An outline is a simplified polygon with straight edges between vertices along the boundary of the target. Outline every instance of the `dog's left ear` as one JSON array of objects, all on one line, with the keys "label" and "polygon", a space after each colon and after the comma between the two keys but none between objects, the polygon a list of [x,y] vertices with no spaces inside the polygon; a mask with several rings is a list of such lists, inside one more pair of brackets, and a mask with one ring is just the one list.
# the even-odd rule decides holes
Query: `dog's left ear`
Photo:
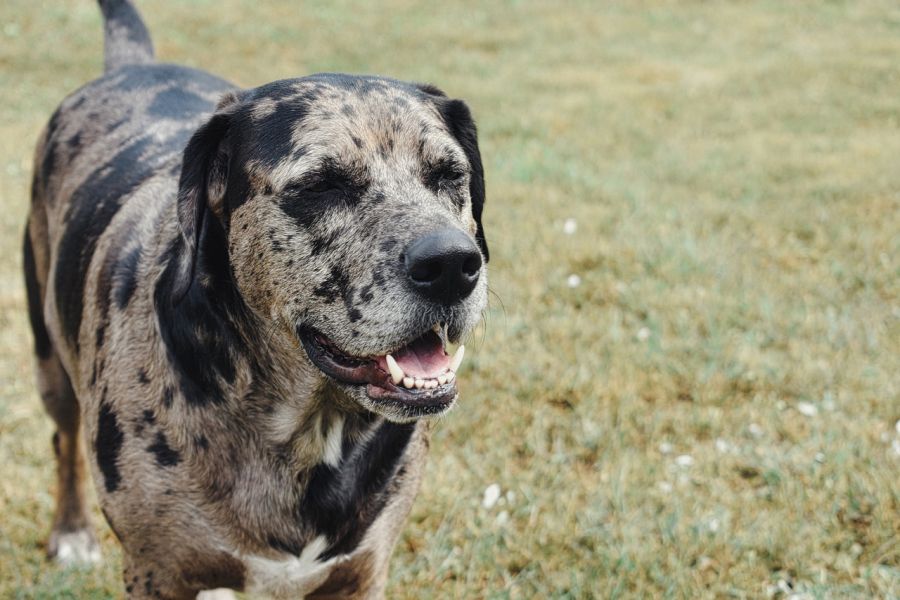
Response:
[{"label": "dog's left ear", "polygon": [[236,93],[230,92],[223,96],[211,118],[193,134],[184,151],[177,203],[178,218],[184,250],[172,293],[174,302],[178,302],[188,291],[195,277],[198,259],[203,240],[210,228],[215,226],[211,219],[222,220],[224,211],[224,197],[228,174],[229,155],[225,143],[233,116],[239,104],[239,97]]},{"label": "dog's left ear", "polygon": [[421,91],[433,97],[436,102],[441,115],[451,133],[464,150],[472,171],[469,188],[472,205],[473,216],[477,225],[476,240],[480,247],[486,262],[489,260],[489,252],[482,222],[482,214],[485,202],[485,189],[484,172],[477,137],[477,129],[469,107],[461,100],[447,98],[443,91],[432,85],[425,84],[418,87]]}]

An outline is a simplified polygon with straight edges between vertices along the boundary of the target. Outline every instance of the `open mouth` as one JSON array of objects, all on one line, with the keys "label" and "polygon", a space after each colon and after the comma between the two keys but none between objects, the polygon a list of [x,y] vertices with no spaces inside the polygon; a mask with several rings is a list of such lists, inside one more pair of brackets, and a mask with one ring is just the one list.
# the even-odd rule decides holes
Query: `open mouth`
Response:
[{"label": "open mouth", "polygon": [[407,408],[419,409],[427,413],[438,412],[452,404],[457,395],[456,374],[464,354],[464,346],[460,346],[452,357],[445,350],[446,328],[438,325],[389,354],[363,357],[352,356],[342,352],[324,335],[310,328],[302,328],[298,331],[300,339],[310,359],[323,373],[340,382],[351,385],[364,386],[367,396],[375,402],[400,404]]}]

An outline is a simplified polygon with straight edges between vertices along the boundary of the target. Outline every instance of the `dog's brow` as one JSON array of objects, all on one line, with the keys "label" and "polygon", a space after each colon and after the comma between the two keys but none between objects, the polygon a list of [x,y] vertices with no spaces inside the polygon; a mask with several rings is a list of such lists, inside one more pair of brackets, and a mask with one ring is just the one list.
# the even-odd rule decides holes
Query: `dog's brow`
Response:
[{"label": "dog's brow", "polygon": [[426,161],[424,166],[427,171],[438,172],[444,174],[454,174],[461,175],[469,172],[468,165],[454,156],[450,155],[446,155]]},{"label": "dog's brow", "polygon": [[359,165],[345,162],[333,157],[324,157],[299,176],[289,180],[284,187],[285,190],[300,189],[324,180],[336,181],[355,188],[363,188],[367,186],[368,178],[365,169]]}]

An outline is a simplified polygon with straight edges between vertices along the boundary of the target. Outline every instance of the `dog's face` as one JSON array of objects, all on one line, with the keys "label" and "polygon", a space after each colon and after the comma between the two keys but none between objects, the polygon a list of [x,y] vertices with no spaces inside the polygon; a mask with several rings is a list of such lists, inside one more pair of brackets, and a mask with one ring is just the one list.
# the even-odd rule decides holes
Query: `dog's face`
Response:
[{"label": "dog's face", "polygon": [[455,373],[458,363],[444,351],[446,341],[458,341],[475,327],[486,304],[488,251],[480,221],[484,197],[483,173],[474,124],[466,105],[433,88],[372,77],[320,75],[275,83],[224,99],[214,117],[197,132],[186,150],[179,200],[179,215],[186,238],[199,248],[210,218],[222,225],[232,276],[246,304],[264,320],[296,337],[298,350],[351,397],[366,408],[397,421],[442,413],[451,407],[457,396]]}]

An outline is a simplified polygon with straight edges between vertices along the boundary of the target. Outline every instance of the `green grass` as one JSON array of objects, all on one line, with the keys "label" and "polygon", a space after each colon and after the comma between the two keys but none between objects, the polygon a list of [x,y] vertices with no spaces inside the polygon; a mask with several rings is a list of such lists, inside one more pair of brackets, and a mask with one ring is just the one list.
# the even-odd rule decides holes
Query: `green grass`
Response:
[{"label": "green grass", "polygon": [[[494,298],[462,376],[462,404],[438,426],[426,479],[393,561],[389,598],[523,598],[724,597],[897,598],[900,594],[900,329],[900,10],[894,2],[570,2],[360,3],[340,2],[282,3],[231,0],[184,2],[141,1],[162,58],[206,68],[246,86],[322,70],[369,72],[432,82],[469,101],[479,120],[489,195],[486,217]],[[91,2],[6,0],[0,10],[0,380],[0,598],[99,598],[119,595],[119,550],[103,528],[104,566],[91,572],[61,571],[41,557],[52,511],[51,428],[33,388],[18,245],[28,199],[32,148],[40,128],[63,95],[100,72],[100,20]],[[482,507],[482,491],[494,482],[503,488],[501,505]],[[578,222],[573,235],[562,232],[568,217]],[[582,277],[579,287],[566,285],[571,273]]]}]

